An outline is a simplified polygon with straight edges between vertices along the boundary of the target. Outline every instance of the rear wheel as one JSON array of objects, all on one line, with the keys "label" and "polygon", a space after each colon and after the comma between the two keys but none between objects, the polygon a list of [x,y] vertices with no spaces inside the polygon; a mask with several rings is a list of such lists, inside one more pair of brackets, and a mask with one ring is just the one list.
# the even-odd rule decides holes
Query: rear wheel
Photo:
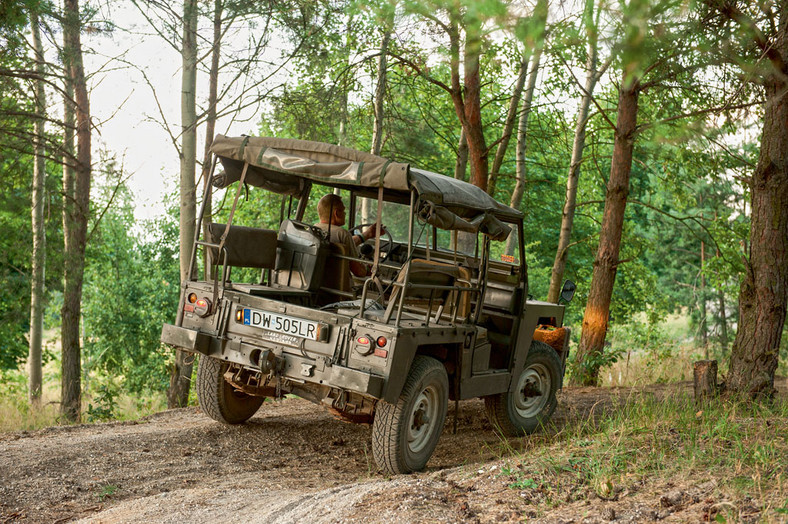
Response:
[{"label": "rear wheel", "polygon": [[520,436],[532,433],[549,420],[557,405],[556,393],[560,382],[563,368],[559,356],[553,348],[541,342],[533,341],[530,349],[523,370],[518,377],[514,388],[508,392],[484,398],[488,420],[506,436]]},{"label": "rear wheel", "polygon": [[433,453],[444,425],[448,404],[448,377],[444,367],[438,360],[424,356],[417,356],[412,365],[401,394],[396,404],[380,401],[377,406],[373,426],[373,455],[377,464],[386,474],[399,474],[422,470]]},{"label": "rear wheel", "polygon": [[213,419],[225,424],[241,424],[253,416],[264,401],[264,397],[252,396],[237,390],[224,379],[224,375],[230,364],[203,355],[199,360],[196,381],[196,389],[199,403],[203,411]]}]

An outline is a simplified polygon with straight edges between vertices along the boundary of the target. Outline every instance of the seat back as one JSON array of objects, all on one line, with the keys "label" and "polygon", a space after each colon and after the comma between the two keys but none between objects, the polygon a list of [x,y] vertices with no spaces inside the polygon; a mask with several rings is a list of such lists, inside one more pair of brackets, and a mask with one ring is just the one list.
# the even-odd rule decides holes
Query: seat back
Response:
[{"label": "seat back", "polygon": [[319,302],[326,304],[354,298],[353,291],[353,284],[350,267],[350,261],[347,257],[352,256],[347,246],[339,243],[329,243],[329,253],[325,262],[321,292],[321,296]]},{"label": "seat back", "polygon": [[[470,282],[470,271],[465,268],[441,262],[422,259],[414,259],[410,262],[409,283],[408,288],[396,287],[389,300],[385,316],[388,320],[400,301],[400,293],[406,292],[403,300],[405,304],[423,305],[431,308],[427,315],[432,315],[432,308],[437,308],[441,313],[446,305],[457,309],[457,318],[467,318],[471,303],[469,293],[450,289],[436,289],[436,287],[468,287]],[[406,277],[403,269],[397,278],[397,282],[402,283]]]},{"label": "seat back", "polygon": [[[231,225],[224,244],[224,250],[227,258],[226,262],[228,266],[273,269],[275,265],[278,232],[274,230],[260,229],[242,226]],[[218,244],[226,229],[226,225],[219,223],[209,223],[207,230],[207,240],[212,243]],[[212,264],[221,264],[225,262],[219,254],[217,248],[209,248],[210,255]]]},{"label": "seat back", "polygon": [[286,219],[282,224],[279,232],[276,253],[276,261],[273,274],[273,283],[279,286],[311,291],[316,291],[321,286],[324,273],[326,257],[329,249],[329,245],[322,230],[314,226]]}]

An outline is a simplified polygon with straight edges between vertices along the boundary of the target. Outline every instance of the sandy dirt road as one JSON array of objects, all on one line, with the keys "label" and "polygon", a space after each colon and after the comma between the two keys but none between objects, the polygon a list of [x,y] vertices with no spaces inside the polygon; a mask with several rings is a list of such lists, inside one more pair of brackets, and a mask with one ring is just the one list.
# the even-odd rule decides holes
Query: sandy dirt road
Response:
[{"label": "sandy dirt road", "polygon": [[[296,398],[266,403],[248,424],[230,427],[214,422],[195,408],[165,411],[136,422],[56,427],[38,431],[0,435],[0,523],[13,522],[259,522],[517,522],[529,516],[548,522],[597,522],[588,515],[599,515],[599,523],[611,520],[604,500],[588,508],[588,493],[578,493],[576,504],[537,513],[499,470],[524,439],[502,442],[487,422],[481,400],[460,402],[457,435],[452,432],[454,408],[452,403],[444,432],[425,473],[386,478],[377,471],[370,449],[370,426],[341,423],[320,407]],[[623,392],[590,388],[565,388],[555,417],[557,428],[567,419],[589,417]],[[660,486],[613,510],[617,523],[656,520],[660,515]],[[683,521],[676,512],[661,516],[661,520]],[[687,486],[701,493],[715,486]]]}]

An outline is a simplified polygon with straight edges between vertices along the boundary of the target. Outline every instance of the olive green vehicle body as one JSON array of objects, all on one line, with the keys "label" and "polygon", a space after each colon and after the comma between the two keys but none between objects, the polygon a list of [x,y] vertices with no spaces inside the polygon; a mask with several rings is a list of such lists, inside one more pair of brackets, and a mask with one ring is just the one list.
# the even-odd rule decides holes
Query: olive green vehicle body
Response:
[{"label": "olive green vehicle body", "polygon": [[[336,415],[357,422],[371,422],[378,402],[397,404],[415,359],[421,355],[440,361],[447,372],[450,401],[493,396],[511,392],[523,370],[537,325],[563,326],[565,306],[528,299],[527,267],[512,257],[500,256],[509,262],[490,260],[491,238],[503,242],[509,229],[521,260],[525,259],[521,213],[492,200],[486,193],[466,183],[335,146],[298,141],[218,137],[212,149],[226,170],[212,179],[217,187],[238,187],[228,224],[212,224],[206,229],[201,209],[192,259],[193,270],[207,253],[205,277],[182,282],[177,321],[163,326],[161,341],[178,349],[223,362],[224,379],[242,395],[272,397],[294,394],[331,408]],[[338,290],[327,284],[338,270],[326,264],[334,251],[316,228],[303,223],[306,208],[317,203],[310,195],[313,183],[344,190],[353,218],[359,197],[369,198],[377,209],[377,225],[386,224],[383,202],[409,206],[408,240],[396,243],[392,239],[367,241],[371,254],[363,260],[372,276],[358,279],[352,292]],[[242,188],[246,183],[284,195],[280,230],[259,230],[230,225]],[[437,229],[449,230],[457,246],[459,231],[475,239],[475,255],[458,255],[457,250],[437,249]],[[228,275],[234,265],[259,268],[259,282],[234,282]],[[568,335],[556,350],[561,364],[559,385],[568,351]],[[418,227],[432,230],[432,243],[415,241]],[[266,328],[252,322],[254,315],[267,320]],[[416,262],[426,269],[417,279]],[[204,236],[200,230],[213,228],[214,234]],[[422,298],[411,303],[409,293]]]}]

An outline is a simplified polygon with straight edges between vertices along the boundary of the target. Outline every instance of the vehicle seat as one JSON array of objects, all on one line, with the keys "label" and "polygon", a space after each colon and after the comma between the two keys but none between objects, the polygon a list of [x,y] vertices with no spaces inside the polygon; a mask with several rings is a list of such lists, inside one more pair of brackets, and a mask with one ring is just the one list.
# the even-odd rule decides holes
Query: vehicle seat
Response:
[{"label": "vehicle seat", "polygon": [[323,279],[326,256],[329,248],[324,232],[317,227],[291,220],[284,220],[280,228],[276,251],[276,262],[273,275],[273,283],[277,286],[281,286],[313,292],[317,291]]},{"label": "vehicle seat", "polygon": [[[451,287],[449,286],[470,287],[470,271],[465,268],[441,262],[422,259],[412,259],[410,268],[408,288],[404,289],[405,294],[404,303],[429,308],[431,300],[432,307],[437,309],[438,315],[442,316],[445,306],[449,305],[448,314],[452,313],[451,308],[457,307],[457,318],[464,319],[468,317],[471,302],[469,293],[455,290],[437,289],[429,286]],[[384,317],[388,322],[399,302],[399,297],[404,288],[396,287],[389,300]],[[397,282],[404,283],[405,275],[404,268],[397,277]],[[427,313],[427,317],[431,316],[433,312],[431,308]],[[420,287],[409,287],[415,285]]]},{"label": "vehicle seat", "polygon": [[[271,269],[275,268],[277,241],[278,232],[274,230],[260,229],[242,226],[231,225],[223,247],[227,257],[226,262],[228,266],[257,268],[264,269]],[[209,223],[207,230],[207,240],[212,243],[218,244],[226,228],[226,224],[216,223]],[[217,248],[209,248],[211,264],[221,264],[225,262],[219,254]]]},{"label": "vehicle seat", "polygon": [[355,298],[355,294],[353,290],[353,284],[350,267],[350,261],[347,257],[352,256],[346,245],[338,243],[329,243],[329,253],[326,258],[322,286],[321,284],[319,303],[323,305]]}]

